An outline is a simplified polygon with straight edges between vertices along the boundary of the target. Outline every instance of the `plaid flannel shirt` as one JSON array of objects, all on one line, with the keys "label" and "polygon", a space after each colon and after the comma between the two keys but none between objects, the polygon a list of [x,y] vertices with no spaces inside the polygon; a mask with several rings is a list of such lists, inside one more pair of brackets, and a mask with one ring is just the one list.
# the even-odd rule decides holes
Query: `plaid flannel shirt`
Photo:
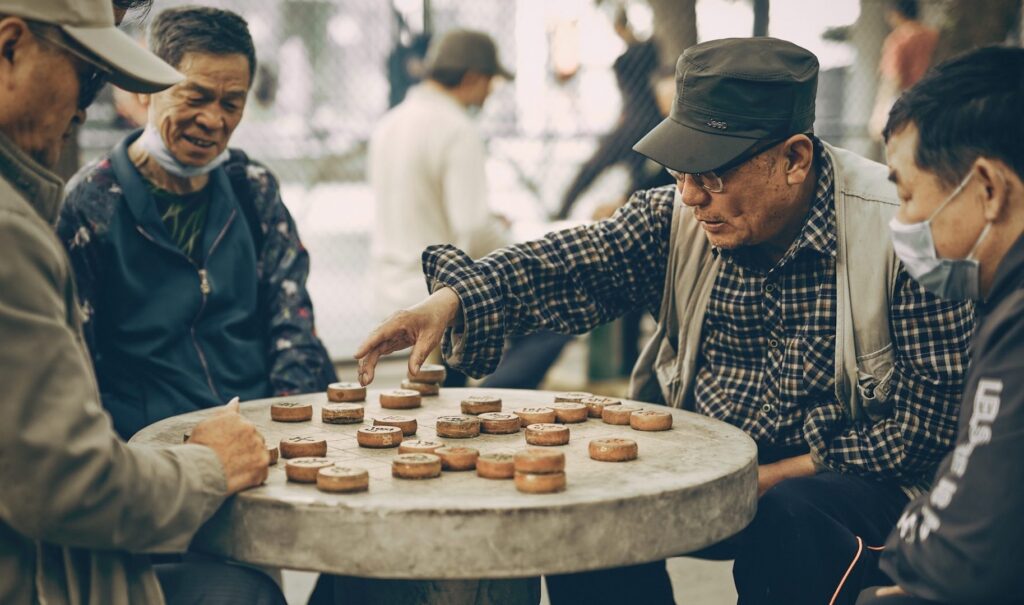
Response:
[{"label": "plaid flannel shirt", "polygon": [[[702,352],[694,385],[698,411],[742,428],[762,447],[807,447],[820,465],[836,471],[894,480],[911,489],[925,486],[955,437],[959,399],[973,325],[973,305],[943,302],[925,291],[901,269],[890,311],[890,327],[896,352],[891,415],[875,423],[853,422],[835,395],[834,372],[836,316],[835,254],[836,248],[833,172],[828,154],[817,144],[818,179],[815,197],[802,231],[781,260],[766,271],[751,263],[744,251],[716,251],[725,261],[713,288],[703,327]],[[452,246],[432,246],[423,253],[424,273],[432,290],[451,286],[463,301],[460,325],[447,333],[442,347],[449,361],[473,376],[486,375],[498,365],[505,337],[543,329],[580,334],[638,307],[657,313],[663,296],[674,198],[673,187],[638,192],[613,218],[500,250],[476,262]]]}]

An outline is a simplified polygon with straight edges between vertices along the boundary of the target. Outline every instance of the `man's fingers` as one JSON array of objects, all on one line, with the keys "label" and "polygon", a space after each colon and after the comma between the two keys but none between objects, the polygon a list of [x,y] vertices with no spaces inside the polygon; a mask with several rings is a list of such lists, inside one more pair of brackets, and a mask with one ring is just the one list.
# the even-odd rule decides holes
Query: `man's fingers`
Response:
[{"label": "man's fingers", "polygon": [[412,352],[411,352],[408,364],[409,368],[411,374],[416,374],[432,350],[435,348],[436,342],[426,334],[421,334],[418,340],[414,343]]},{"label": "man's fingers", "polygon": [[373,380],[375,372],[374,372],[380,353],[378,349],[372,349],[364,356],[360,358],[358,376],[359,381],[362,386],[370,384]]}]

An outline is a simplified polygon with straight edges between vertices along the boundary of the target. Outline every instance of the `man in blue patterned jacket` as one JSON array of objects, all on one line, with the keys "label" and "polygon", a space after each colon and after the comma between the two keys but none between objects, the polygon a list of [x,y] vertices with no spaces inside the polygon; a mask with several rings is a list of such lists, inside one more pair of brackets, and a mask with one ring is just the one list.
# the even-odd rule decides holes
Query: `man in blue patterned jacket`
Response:
[{"label": "man in blue patterned jacket", "polygon": [[143,427],[168,416],[218,405],[236,395],[243,400],[321,390],[336,377],[325,348],[315,334],[312,306],[305,287],[310,261],[281,197],[276,179],[267,169],[226,146],[241,118],[257,61],[246,22],[235,13],[207,8],[166,10],[153,22],[150,44],[154,52],[185,75],[186,80],[164,92],[145,97],[150,113],[146,130],[129,135],[106,156],[83,168],[70,184],[57,229],[74,266],[80,300],[87,317],[85,328],[103,399],[119,433],[126,438]]}]

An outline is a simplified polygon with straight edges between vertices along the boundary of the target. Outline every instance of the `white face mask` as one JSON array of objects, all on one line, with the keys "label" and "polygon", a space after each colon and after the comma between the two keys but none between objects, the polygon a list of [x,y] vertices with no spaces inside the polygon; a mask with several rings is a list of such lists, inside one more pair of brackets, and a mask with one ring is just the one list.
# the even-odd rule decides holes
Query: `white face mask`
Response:
[{"label": "white face mask", "polygon": [[965,259],[940,259],[935,248],[931,224],[935,217],[953,200],[960,194],[972,176],[972,170],[924,222],[905,224],[893,217],[889,225],[895,252],[911,276],[927,290],[940,298],[953,301],[976,300],[980,299],[980,283],[979,262],[972,257],[992,225],[988,222]]},{"label": "white face mask", "polygon": [[208,174],[229,160],[230,154],[227,149],[207,164],[202,166],[189,166],[178,161],[172,154],[155,128],[151,126],[147,126],[138,140],[141,147],[151,157],[167,172],[172,175],[183,178],[192,178]]}]

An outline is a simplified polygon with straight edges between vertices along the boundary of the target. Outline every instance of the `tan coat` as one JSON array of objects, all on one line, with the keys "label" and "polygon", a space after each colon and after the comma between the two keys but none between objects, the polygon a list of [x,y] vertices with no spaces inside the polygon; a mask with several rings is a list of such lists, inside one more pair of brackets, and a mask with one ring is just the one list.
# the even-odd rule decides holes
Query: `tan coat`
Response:
[{"label": "tan coat", "polygon": [[82,335],[71,270],[64,249],[52,231],[62,197],[62,183],[0,135],[0,420],[0,603],[90,604],[107,605],[163,603],[163,598],[145,553],[183,551],[200,525],[208,519],[225,499],[226,485],[220,462],[210,448],[192,445],[155,449],[128,445],[117,438],[104,411]]}]

